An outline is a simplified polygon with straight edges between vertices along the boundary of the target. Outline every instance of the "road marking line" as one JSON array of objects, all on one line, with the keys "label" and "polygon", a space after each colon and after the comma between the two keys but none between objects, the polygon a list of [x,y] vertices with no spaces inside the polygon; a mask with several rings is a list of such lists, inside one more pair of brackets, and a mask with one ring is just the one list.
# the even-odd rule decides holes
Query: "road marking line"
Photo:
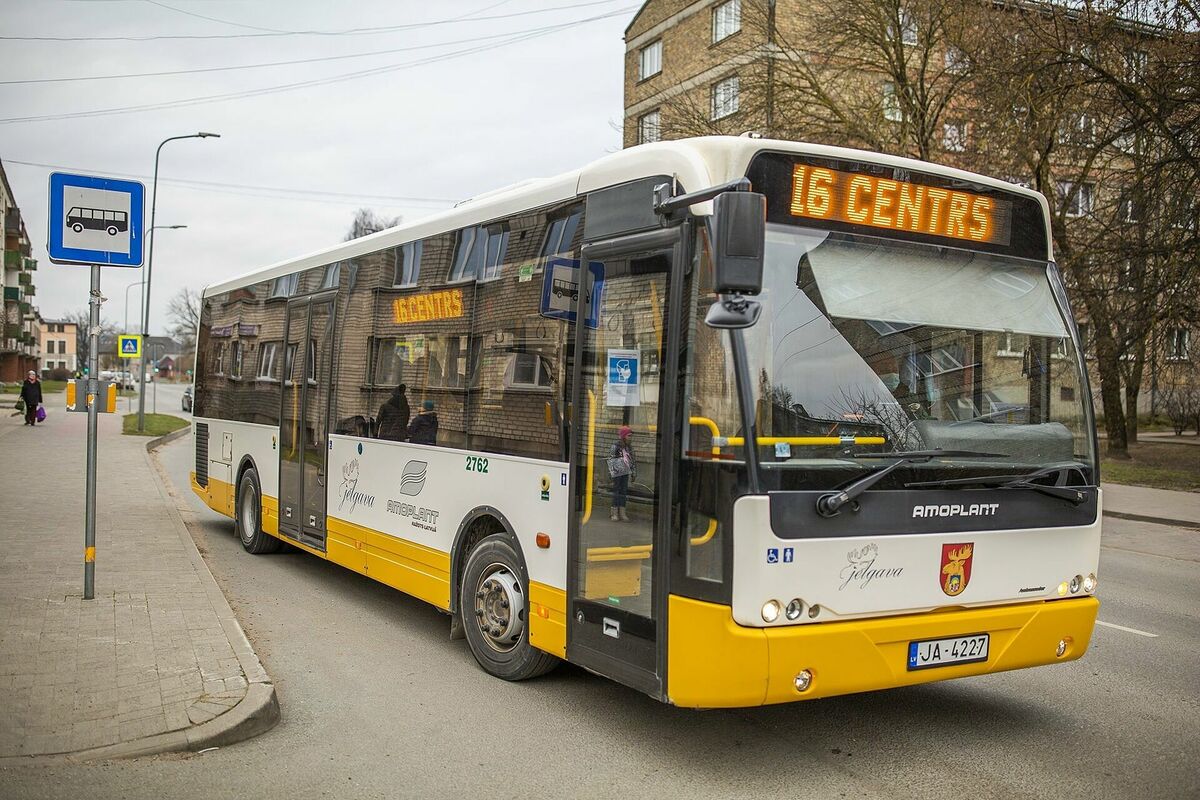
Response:
[{"label": "road marking line", "polygon": [[1150,638],[1158,638],[1158,634],[1151,633],[1136,629],[1098,620],[1097,619],[1096,624]]}]

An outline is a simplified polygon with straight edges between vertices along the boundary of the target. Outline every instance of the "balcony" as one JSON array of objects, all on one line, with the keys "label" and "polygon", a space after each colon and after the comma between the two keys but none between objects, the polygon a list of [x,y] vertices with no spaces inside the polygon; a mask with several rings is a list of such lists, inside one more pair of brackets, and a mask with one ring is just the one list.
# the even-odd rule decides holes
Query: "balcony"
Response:
[{"label": "balcony", "polygon": [[24,301],[19,301],[18,305],[20,313],[23,316],[30,313],[31,309],[31,304]]},{"label": "balcony", "polygon": [[3,338],[8,339],[12,339],[19,338],[22,333],[22,329],[21,325],[13,323],[5,323],[3,327]]},{"label": "balcony", "polygon": [[22,295],[20,286],[6,286],[4,289],[4,299],[7,301],[20,301]]},{"label": "balcony", "polygon": [[4,265],[6,269],[11,269],[20,270],[23,266],[24,256],[17,250],[6,250],[4,253]]},{"label": "balcony", "polygon": [[32,297],[36,295],[36,288],[33,284],[25,286],[24,293],[26,297]]},{"label": "balcony", "polygon": [[22,286],[28,287],[32,285],[32,275],[27,272],[21,272],[18,277],[18,283]]},{"label": "balcony", "polygon": [[37,270],[37,260],[32,258],[24,258],[24,270],[31,272]]},{"label": "balcony", "polygon": [[5,215],[4,224],[5,234],[19,236],[21,227],[21,221],[19,209],[15,208],[10,208]]}]

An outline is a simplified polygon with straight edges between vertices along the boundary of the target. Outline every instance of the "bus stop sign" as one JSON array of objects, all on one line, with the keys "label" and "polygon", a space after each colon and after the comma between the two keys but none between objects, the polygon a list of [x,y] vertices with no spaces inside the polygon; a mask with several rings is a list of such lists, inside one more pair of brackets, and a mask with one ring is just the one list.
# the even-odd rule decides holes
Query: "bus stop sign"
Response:
[{"label": "bus stop sign", "polygon": [[53,263],[104,266],[139,267],[143,259],[144,207],[144,185],[138,182],[56,172],[50,175],[49,193],[48,256]]}]

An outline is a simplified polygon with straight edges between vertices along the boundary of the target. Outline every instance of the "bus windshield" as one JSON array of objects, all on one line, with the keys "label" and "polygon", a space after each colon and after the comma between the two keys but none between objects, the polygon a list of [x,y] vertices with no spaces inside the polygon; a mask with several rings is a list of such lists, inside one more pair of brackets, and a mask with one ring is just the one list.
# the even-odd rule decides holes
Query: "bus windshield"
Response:
[{"label": "bus windshield", "polygon": [[786,488],[828,488],[845,480],[845,472],[876,468],[881,462],[849,457],[865,454],[944,449],[994,454],[986,460],[936,458],[898,470],[894,488],[909,480],[952,478],[971,468],[974,474],[1022,474],[1051,465],[1072,465],[1091,471],[1093,455],[1077,355],[1044,263],[945,247],[773,224],[768,226],[760,321],[745,333],[758,429],[759,459],[766,471],[793,468],[805,478],[786,480]]}]

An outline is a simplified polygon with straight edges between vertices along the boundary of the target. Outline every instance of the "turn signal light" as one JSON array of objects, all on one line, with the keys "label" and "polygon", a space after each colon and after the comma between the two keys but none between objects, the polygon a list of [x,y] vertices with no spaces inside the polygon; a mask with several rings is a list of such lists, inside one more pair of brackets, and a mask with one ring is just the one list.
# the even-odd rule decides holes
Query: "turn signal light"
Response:
[{"label": "turn signal light", "polygon": [[548,549],[550,546],[550,539],[549,535],[543,532],[538,532],[536,535],[535,540],[537,547],[543,549]]}]

